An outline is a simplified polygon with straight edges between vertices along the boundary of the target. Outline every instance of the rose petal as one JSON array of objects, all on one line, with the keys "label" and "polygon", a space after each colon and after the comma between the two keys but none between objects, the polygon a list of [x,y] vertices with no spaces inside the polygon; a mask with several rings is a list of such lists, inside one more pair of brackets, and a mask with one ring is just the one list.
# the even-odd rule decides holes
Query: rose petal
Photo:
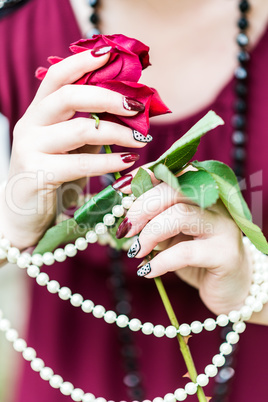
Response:
[{"label": "rose petal", "polygon": [[35,77],[39,79],[39,80],[43,80],[45,77],[47,73],[48,69],[44,67],[38,67],[35,72]]},{"label": "rose petal", "polygon": [[168,113],[172,113],[172,111],[164,104],[157,91],[153,88],[151,88],[153,91],[153,95],[151,99],[151,103],[150,107],[149,116],[152,117]]},{"label": "rose petal", "polygon": [[56,64],[61,61],[63,60],[63,58],[56,56],[49,56],[47,59],[50,64]]}]

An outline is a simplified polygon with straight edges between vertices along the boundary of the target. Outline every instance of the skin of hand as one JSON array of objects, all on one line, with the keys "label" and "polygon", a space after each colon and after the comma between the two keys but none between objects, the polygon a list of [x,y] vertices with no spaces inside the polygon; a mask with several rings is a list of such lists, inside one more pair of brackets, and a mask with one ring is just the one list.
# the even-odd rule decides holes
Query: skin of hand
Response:
[{"label": "skin of hand", "polygon": [[95,128],[95,122],[92,118],[80,117],[73,118],[76,112],[97,113],[106,111],[117,115],[132,116],[138,112],[126,110],[123,106],[123,95],[106,89],[87,85],[71,85],[87,72],[97,69],[106,63],[109,59],[109,53],[95,58],[89,50],[69,57],[50,67],[46,76],[40,86],[33,101],[22,118],[18,122],[14,130],[14,138],[9,173],[6,187],[0,194],[0,212],[1,230],[7,238],[11,239],[12,245],[21,249],[34,245],[46,230],[54,221],[56,213],[56,191],[65,183],[77,185],[84,178],[122,170],[132,166],[134,162],[125,163],[122,159],[122,154],[117,153],[109,154],[97,154],[103,144],[109,145],[115,144],[127,147],[143,148],[146,144],[134,140],[131,129],[111,122],[101,121],[98,129]]},{"label": "skin of hand", "polygon": [[182,279],[199,290],[200,296],[206,306],[215,314],[227,313],[242,306],[244,301],[248,294],[251,282],[252,272],[252,265],[248,254],[243,245],[241,232],[222,203],[220,202],[207,209],[202,209],[174,190],[165,183],[160,183],[137,199],[127,213],[127,220],[133,225],[125,237],[130,237],[139,234],[140,250],[135,257],[144,259],[152,250],[157,249],[158,253],[150,262],[151,270],[145,277],[150,278],[162,275],[169,271],[174,272]]}]

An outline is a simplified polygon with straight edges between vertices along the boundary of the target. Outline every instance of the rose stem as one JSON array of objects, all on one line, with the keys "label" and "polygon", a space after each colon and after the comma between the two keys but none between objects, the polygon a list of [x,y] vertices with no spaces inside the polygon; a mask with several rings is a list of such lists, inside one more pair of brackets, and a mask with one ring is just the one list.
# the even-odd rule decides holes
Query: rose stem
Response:
[{"label": "rose stem", "polygon": [[[196,384],[197,373],[192,356],[189,348],[184,339],[185,338],[178,333],[177,337],[184,360],[189,373],[190,379]],[[160,277],[153,278],[154,279],[161,298],[164,306],[169,317],[171,323],[178,331],[179,327],[179,324],[165,289],[162,281]],[[199,402],[207,402],[207,400],[202,387],[198,386],[197,391],[197,395]]]}]

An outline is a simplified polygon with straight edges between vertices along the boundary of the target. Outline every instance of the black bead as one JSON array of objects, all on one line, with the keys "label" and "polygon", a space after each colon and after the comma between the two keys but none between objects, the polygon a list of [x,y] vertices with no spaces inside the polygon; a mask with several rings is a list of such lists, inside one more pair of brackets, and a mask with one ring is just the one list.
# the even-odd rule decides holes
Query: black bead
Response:
[{"label": "black bead", "polygon": [[246,120],[244,116],[239,114],[235,114],[232,119],[232,125],[236,130],[240,130],[245,128],[246,122]]},{"label": "black bead", "polygon": [[250,56],[249,53],[244,50],[242,50],[238,53],[237,57],[238,61],[242,64],[246,63],[250,60]]},{"label": "black bead", "polygon": [[96,7],[98,5],[99,1],[100,0],[88,0],[88,2],[89,6],[94,7]]},{"label": "black bead", "polygon": [[242,17],[238,20],[238,27],[242,30],[244,30],[248,28],[249,24],[248,20],[246,19],[248,18]]},{"label": "black bead", "polygon": [[243,146],[246,142],[246,136],[244,132],[242,131],[234,131],[234,133],[232,135],[232,143],[237,146]]},{"label": "black bead", "polygon": [[238,96],[245,97],[247,94],[248,90],[246,84],[242,82],[238,82],[235,87],[235,91]]},{"label": "black bead", "polygon": [[90,17],[90,19],[89,17],[91,23],[93,24],[97,24],[99,22],[99,18],[97,14],[93,12]]},{"label": "black bead", "polygon": [[234,106],[234,108],[235,112],[240,113],[245,113],[247,109],[247,104],[244,99],[240,98],[239,98],[235,101]]},{"label": "black bead", "polygon": [[244,164],[239,163],[237,162],[234,166],[233,168],[234,172],[237,177],[237,178],[242,179],[245,175],[245,169]]},{"label": "black bead", "polygon": [[244,13],[245,12],[249,11],[250,7],[250,5],[248,1],[247,0],[243,0],[239,3],[239,7],[240,11]]},{"label": "black bead", "polygon": [[238,66],[235,70],[235,74],[234,72],[235,77],[239,80],[244,80],[246,79],[248,74],[247,75],[247,71],[246,68],[242,66]]},{"label": "black bead", "polygon": [[238,162],[244,162],[246,159],[246,151],[245,149],[241,147],[236,147],[238,148],[234,148],[232,152],[233,154],[233,159]]},{"label": "black bead", "polygon": [[249,38],[248,37],[245,33],[241,32],[237,35],[237,41],[238,45],[242,47],[247,46],[249,42]]}]

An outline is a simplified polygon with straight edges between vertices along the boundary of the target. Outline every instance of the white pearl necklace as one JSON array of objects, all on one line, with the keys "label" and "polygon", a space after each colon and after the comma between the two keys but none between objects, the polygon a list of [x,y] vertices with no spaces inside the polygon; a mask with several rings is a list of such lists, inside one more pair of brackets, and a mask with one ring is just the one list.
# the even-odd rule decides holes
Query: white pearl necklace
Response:
[{"label": "white pearl necklace", "polygon": [[[249,319],[253,312],[259,312],[268,300],[268,265],[266,257],[253,246],[248,239],[244,237],[244,243],[250,250],[254,265],[254,269],[250,293],[241,309],[232,311],[228,315],[220,314],[216,319],[208,318],[203,322],[195,321],[190,324],[183,324],[177,329],[172,325],[165,327],[160,324],[154,325],[149,322],[143,323],[137,318],[130,319],[124,314],[118,315],[112,310],[106,311],[103,305],[96,305],[90,300],[84,300],[83,296],[78,293],[73,294],[68,287],[60,287],[59,281],[51,280],[47,274],[40,271],[40,267],[44,264],[48,266],[52,265],[55,261],[62,262],[68,257],[74,257],[78,250],[82,251],[86,249],[89,243],[94,243],[98,241],[102,244],[109,244],[113,247],[113,240],[108,233],[108,227],[113,226],[116,219],[125,214],[125,209],[130,209],[135,197],[132,195],[122,198],[122,205],[114,206],[111,213],[105,215],[102,222],[97,224],[93,230],[88,231],[85,237],[78,238],[74,244],[68,244],[64,248],[58,248],[53,253],[47,252],[42,255],[38,254],[20,253],[19,249],[12,247],[9,240],[0,235],[0,260],[7,259],[11,263],[15,263],[22,269],[27,268],[27,273],[31,278],[35,278],[37,283],[41,286],[46,286],[49,293],[57,293],[61,300],[69,300],[72,305],[81,308],[84,313],[92,313],[95,318],[103,318],[105,322],[110,324],[115,323],[122,328],[127,326],[134,332],[141,330],[146,335],[153,335],[159,338],[165,336],[172,339],[179,334],[183,336],[200,333],[204,329],[211,332],[218,326],[225,327],[229,322],[233,322],[233,330],[227,334],[226,339],[220,346],[219,353],[212,358],[212,363],[205,367],[205,373],[199,374],[195,383],[191,381],[183,388],[179,388],[173,393],[169,393],[162,398],[157,396],[152,402],[167,402],[184,401],[188,396],[196,393],[198,386],[207,386],[210,377],[216,376],[218,368],[225,364],[225,355],[232,353],[232,346],[239,341],[239,334],[245,331],[246,325],[244,321]],[[95,400],[99,402],[106,402],[105,398],[96,398],[92,393],[86,393],[69,382],[64,382],[61,376],[55,375],[52,369],[46,366],[43,360],[36,357],[36,351],[32,348],[27,346],[26,341],[18,337],[17,331],[10,328],[10,322],[4,318],[0,309],[0,330],[5,332],[6,339],[13,343],[14,349],[22,354],[25,359],[31,362],[31,368],[35,371],[39,372],[42,379],[48,381],[51,387],[57,388],[65,395],[69,395],[74,401],[91,402]],[[125,248],[129,249],[129,244]]]}]

